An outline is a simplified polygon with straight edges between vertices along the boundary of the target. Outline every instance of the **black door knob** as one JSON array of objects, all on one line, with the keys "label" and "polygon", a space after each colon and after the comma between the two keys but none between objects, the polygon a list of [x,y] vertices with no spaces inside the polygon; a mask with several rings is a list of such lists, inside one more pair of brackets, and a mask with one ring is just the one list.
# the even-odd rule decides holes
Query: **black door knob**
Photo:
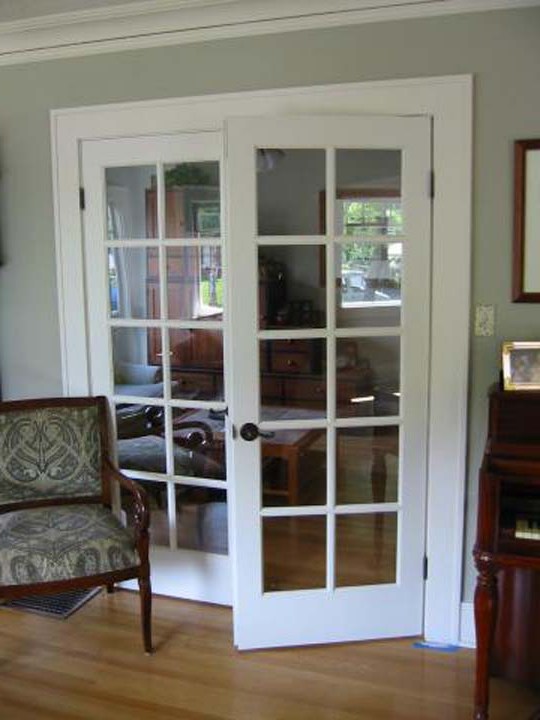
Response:
[{"label": "black door knob", "polygon": [[274,432],[264,432],[260,431],[257,425],[253,423],[246,423],[241,426],[240,431],[240,436],[246,441],[255,441],[258,437],[265,438],[274,438]]},{"label": "black door knob", "polygon": [[257,425],[253,423],[246,423],[241,426],[240,430],[240,434],[242,438],[246,441],[253,441],[259,437],[259,431]]}]

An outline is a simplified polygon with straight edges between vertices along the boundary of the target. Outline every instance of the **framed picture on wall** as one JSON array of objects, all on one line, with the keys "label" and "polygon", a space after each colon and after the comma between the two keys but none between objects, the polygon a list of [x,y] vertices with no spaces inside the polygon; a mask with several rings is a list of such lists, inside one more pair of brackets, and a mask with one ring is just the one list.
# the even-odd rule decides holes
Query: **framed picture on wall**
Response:
[{"label": "framed picture on wall", "polygon": [[514,256],[513,271],[513,302],[540,303],[540,139],[528,139],[514,142]]},{"label": "framed picture on wall", "polygon": [[529,342],[504,342],[502,348],[503,384],[505,390],[540,390],[540,341],[531,341]]}]

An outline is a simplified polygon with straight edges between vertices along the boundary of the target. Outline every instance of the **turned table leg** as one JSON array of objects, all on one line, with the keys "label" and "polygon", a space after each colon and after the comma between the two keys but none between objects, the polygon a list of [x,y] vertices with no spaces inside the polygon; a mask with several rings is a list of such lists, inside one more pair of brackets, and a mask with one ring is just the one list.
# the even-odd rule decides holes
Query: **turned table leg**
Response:
[{"label": "turned table leg", "polygon": [[487,553],[477,553],[475,558],[478,575],[474,599],[474,604],[476,635],[476,667],[474,720],[488,720],[490,657],[497,611],[497,587],[496,568],[491,555]]}]

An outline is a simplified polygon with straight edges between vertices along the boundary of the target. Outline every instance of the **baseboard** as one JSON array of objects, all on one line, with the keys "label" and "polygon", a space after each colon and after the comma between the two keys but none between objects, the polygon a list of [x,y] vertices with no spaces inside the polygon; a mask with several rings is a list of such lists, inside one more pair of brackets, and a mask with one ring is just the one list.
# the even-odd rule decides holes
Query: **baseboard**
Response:
[{"label": "baseboard", "polygon": [[475,648],[476,646],[476,639],[474,617],[474,606],[472,602],[461,602],[460,617],[460,632],[459,643],[462,647]]}]

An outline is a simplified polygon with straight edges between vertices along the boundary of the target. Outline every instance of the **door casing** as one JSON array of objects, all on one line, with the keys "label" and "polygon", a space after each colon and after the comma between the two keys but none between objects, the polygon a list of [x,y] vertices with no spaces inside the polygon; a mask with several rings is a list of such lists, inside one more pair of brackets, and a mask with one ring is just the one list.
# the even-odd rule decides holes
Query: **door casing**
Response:
[{"label": "door casing", "polygon": [[87,321],[83,273],[83,240],[79,201],[80,171],[80,142],[85,139],[122,137],[190,131],[220,131],[227,117],[285,114],[357,114],[430,115],[433,123],[433,164],[437,187],[433,203],[433,248],[431,314],[431,356],[429,410],[428,485],[426,552],[429,562],[429,574],[426,584],[424,634],[428,640],[456,643],[459,639],[464,518],[469,330],[471,233],[472,79],[469,75],[283,89],[67,109],[51,111],[53,182],[63,388],[66,395],[87,394],[90,389]]}]

